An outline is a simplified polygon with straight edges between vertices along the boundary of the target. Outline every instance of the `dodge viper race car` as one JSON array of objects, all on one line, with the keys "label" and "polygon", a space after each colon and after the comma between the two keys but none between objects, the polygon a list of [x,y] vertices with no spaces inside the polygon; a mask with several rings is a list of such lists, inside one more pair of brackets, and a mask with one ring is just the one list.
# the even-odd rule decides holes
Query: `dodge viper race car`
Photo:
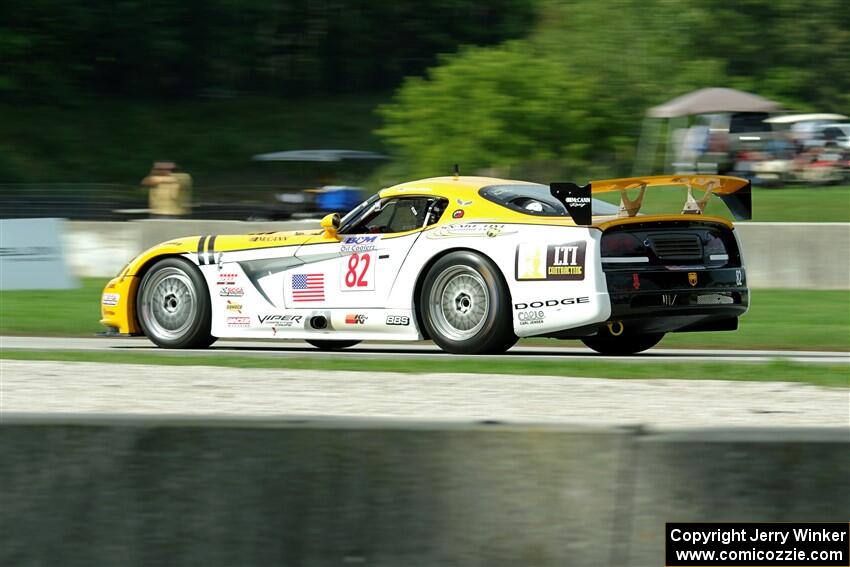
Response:
[{"label": "dodge viper race car", "polygon": [[[221,337],[305,340],[320,349],[341,349],[365,340],[430,340],[451,353],[490,353],[507,351],[521,336],[578,339],[602,354],[632,354],[653,347],[669,332],[734,330],[749,301],[740,248],[731,221],[702,214],[710,195],[718,195],[738,219],[751,216],[751,195],[748,181],[733,177],[698,175],[633,178],[598,181],[582,186],[570,183],[539,184],[490,178],[450,176],[410,182],[382,190],[342,217],[327,214],[318,230],[182,237],[159,245],[134,258],[102,291],[102,323],[115,334],[144,335],[163,348],[202,348]],[[643,215],[638,213],[647,187],[685,185],[688,197],[681,214]],[[620,192],[619,207],[591,198],[594,192]]]}]

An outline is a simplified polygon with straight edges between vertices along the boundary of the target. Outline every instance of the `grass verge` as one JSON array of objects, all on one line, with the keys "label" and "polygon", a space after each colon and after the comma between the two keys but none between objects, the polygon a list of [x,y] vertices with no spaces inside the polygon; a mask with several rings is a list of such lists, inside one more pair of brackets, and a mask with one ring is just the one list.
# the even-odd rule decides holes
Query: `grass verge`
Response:
[{"label": "grass verge", "polygon": [[[752,293],[752,306],[750,312],[740,320],[740,329],[736,332],[693,333],[669,334],[661,343],[661,347],[745,349],[828,350],[850,351],[850,293],[845,291],[756,290]],[[79,289],[58,291],[14,291],[0,292],[0,334],[11,335],[67,336],[87,336],[104,330],[99,324],[99,297],[106,280],[95,278],[84,278]],[[552,339],[529,339],[523,344],[556,345],[578,345],[577,341],[556,341]]]},{"label": "grass verge", "polygon": [[0,293],[0,334],[15,335],[63,336],[89,336],[105,330],[99,323],[100,315],[100,295],[108,279],[98,278],[81,278],[79,288],[67,290],[5,291]]},{"label": "grass verge", "polygon": [[[569,361],[513,360],[507,359],[498,362],[497,374],[634,379],[667,379],[800,382],[823,386],[847,387],[850,371],[847,365],[818,364],[810,365],[781,361],[762,363],[718,363],[708,362],[678,363]],[[186,366],[210,366],[244,368],[299,369],[338,371],[429,373],[460,373],[493,374],[492,365],[482,365],[480,361],[465,359],[455,359],[447,355],[445,360],[404,358],[400,360],[372,359],[359,357],[352,359],[341,358],[272,357],[229,355],[192,355],[161,353],[116,353],[69,351],[0,351],[1,359],[64,361]]]},{"label": "grass verge", "polygon": [[[795,187],[775,188],[753,187],[753,222],[850,222],[850,187],[846,186],[816,187],[796,186]],[[641,209],[641,213],[668,213],[680,211],[685,202],[686,190],[681,187],[669,187],[647,192]],[[705,212],[708,214],[731,218],[729,211],[719,198],[712,197]],[[615,204],[619,204],[619,193],[597,194],[597,197]]]},{"label": "grass verge", "polygon": [[[750,311],[739,320],[739,330],[731,332],[670,333],[659,343],[659,348],[685,348],[779,350],[850,351],[850,291],[752,290]],[[528,339],[525,344],[553,346],[565,343],[554,339]]]}]

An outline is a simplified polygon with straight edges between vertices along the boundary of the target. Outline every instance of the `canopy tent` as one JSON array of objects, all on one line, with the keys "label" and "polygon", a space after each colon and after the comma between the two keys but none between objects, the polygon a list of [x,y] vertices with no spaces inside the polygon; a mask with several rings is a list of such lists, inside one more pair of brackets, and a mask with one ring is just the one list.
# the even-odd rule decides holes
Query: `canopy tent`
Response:
[{"label": "canopy tent", "polygon": [[774,112],[782,109],[779,103],[754,94],[727,88],[704,88],[673,99],[663,104],[650,108],[647,115],[654,118],[671,118],[704,114],[735,112]]},{"label": "canopy tent", "polygon": [[[650,174],[654,172],[658,147],[664,137],[668,138],[664,143],[663,172],[667,172],[672,165],[667,157],[673,154],[673,132],[687,127],[691,116],[736,113],[769,113],[781,111],[781,104],[758,95],[729,88],[703,88],[675,98],[667,102],[649,109],[645,118],[634,164],[634,175]],[[709,168],[712,164],[691,163],[694,171],[700,171],[701,166],[706,166],[706,172],[717,173]],[[666,126],[666,133],[662,134],[662,126]]]}]

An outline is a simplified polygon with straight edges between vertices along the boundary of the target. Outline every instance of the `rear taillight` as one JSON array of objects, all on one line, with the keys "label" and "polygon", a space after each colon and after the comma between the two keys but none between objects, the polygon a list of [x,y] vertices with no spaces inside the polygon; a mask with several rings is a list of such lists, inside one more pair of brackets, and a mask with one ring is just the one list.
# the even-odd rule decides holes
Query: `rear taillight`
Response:
[{"label": "rear taillight", "polygon": [[603,235],[601,246],[601,253],[603,258],[612,257],[647,256],[646,246],[643,241],[632,234],[623,232],[616,232]]}]

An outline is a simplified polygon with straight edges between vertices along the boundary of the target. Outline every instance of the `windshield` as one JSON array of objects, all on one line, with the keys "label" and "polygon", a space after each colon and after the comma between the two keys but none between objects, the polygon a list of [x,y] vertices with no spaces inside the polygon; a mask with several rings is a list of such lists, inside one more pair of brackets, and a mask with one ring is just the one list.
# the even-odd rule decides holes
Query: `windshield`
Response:
[{"label": "windshield", "polygon": [[[527,214],[537,216],[570,216],[563,204],[550,194],[550,190],[548,186],[537,184],[513,184],[511,185],[495,185],[482,188],[479,193],[486,199],[510,209]],[[619,207],[615,205],[596,199],[592,199],[592,214],[602,216],[618,214]]]},{"label": "windshield", "polygon": [[353,220],[357,219],[363,211],[371,206],[378,201],[379,197],[377,193],[371,196],[366,200],[343,216],[340,221],[339,233],[344,233],[346,228],[351,224]]}]

